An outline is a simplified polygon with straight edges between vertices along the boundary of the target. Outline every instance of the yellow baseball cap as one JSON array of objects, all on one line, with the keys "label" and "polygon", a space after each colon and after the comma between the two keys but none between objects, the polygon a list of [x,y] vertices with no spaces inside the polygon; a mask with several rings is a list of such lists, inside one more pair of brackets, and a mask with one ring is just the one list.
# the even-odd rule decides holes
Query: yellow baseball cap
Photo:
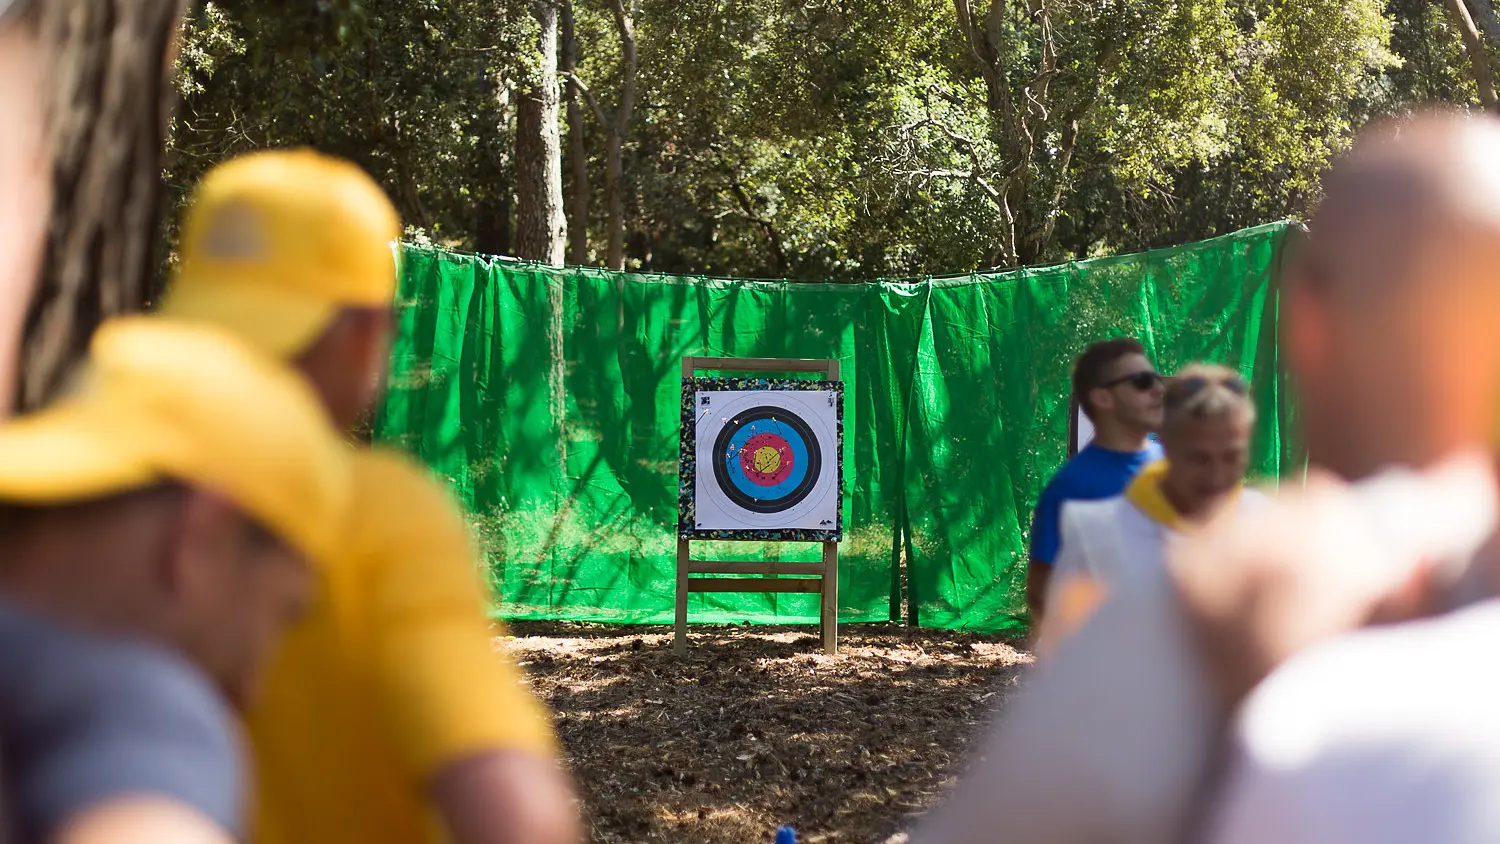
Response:
[{"label": "yellow baseball cap", "polygon": [[124,317],[105,324],[94,336],[88,373],[68,397],[39,412],[0,425],[0,500],[37,505],[56,505],[85,501],[171,480],[220,495],[308,557],[319,562],[333,557],[352,497],[352,450],[336,433],[316,395],[297,373],[218,327],[159,318]]},{"label": "yellow baseball cap", "polygon": [[390,307],[394,298],[397,268],[392,245],[401,235],[398,214],[378,184],[356,165],[309,150],[279,150],[248,154],[214,168],[202,180],[184,220],[180,244],[181,262],[159,311],[165,316],[211,322],[228,328],[276,357],[289,358],[307,349],[343,307]]}]

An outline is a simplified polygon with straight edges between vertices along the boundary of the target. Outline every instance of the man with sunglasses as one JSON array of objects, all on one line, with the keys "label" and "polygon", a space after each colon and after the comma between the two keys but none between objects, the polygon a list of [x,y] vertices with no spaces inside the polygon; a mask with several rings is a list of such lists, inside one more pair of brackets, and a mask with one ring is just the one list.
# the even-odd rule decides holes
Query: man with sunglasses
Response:
[{"label": "man with sunglasses", "polygon": [[1119,496],[1140,470],[1161,457],[1160,447],[1149,438],[1162,422],[1163,383],[1140,342],[1130,338],[1117,338],[1093,343],[1076,360],[1072,376],[1073,396],[1096,429],[1094,439],[1058,471],[1040,496],[1033,519],[1027,582],[1027,599],[1034,626],[1040,622],[1053,569],[1061,547],[1060,519],[1064,504],[1073,501],[1095,501]]},{"label": "man with sunglasses", "polygon": [[1055,582],[1046,617],[1048,625],[1037,647],[1049,651],[1052,643],[1086,618],[1105,591],[1119,587],[1123,581],[1160,575],[1167,541],[1228,511],[1247,512],[1265,502],[1260,492],[1242,489],[1256,413],[1246,382],[1226,367],[1194,364],[1169,381],[1163,400],[1163,422],[1159,438],[1166,459],[1148,465],[1129,482],[1122,496],[1104,500],[1071,502],[1064,508],[1061,521],[1062,547],[1053,569]]}]

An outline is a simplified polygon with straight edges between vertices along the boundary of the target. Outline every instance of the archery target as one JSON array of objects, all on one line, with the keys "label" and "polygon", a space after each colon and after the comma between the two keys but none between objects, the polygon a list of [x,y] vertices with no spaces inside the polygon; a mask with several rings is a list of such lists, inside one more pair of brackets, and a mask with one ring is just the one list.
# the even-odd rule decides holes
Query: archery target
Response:
[{"label": "archery target", "polygon": [[835,530],[838,523],[838,486],[837,393],[833,391],[701,391],[695,394],[696,430],[695,528],[699,530]]}]

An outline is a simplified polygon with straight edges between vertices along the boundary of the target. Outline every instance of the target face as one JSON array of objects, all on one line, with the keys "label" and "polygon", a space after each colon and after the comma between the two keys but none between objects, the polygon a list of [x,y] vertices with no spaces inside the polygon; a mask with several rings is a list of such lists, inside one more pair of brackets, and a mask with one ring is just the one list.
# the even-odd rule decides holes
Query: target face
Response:
[{"label": "target face", "polygon": [[834,530],[837,524],[838,503],[836,423],[839,395],[831,391],[729,391],[699,391],[695,398],[696,417],[697,475],[695,482],[695,527],[700,530],[770,530],[785,529]]},{"label": "target face", "polygon": [[805,499],[812,490],[821,466],[821,449],[808,424],[794,413],[782,407],[760,406],[735,415],[719,432],[715,446],[718,457],[714,462],[715,482],[736,505],[755,513],[776,513],[790,509]]}]

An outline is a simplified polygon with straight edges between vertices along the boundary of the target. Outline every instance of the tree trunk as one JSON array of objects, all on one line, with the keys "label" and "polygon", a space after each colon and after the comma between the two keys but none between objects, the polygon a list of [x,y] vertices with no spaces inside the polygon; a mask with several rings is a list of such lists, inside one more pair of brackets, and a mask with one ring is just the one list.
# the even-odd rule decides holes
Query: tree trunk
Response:
[{"label": "tree trunk", "polygon": [[512,203],[511,199],[514,180],[514,169],[508,137],[511,133],[513,114],[511,88],[505,80],[495,79],[496,95],[492,105],[488,105],[475,119],[480,133],[478,174],[480,189],[476,204],[475,249],[482,254],[497,255],[513,255],[511,229]]},{"label": "tree trunk", "polygon": [[165,203],[161,201],[161,179],[168,126],[175,101],[174,70],[179,33],[190,0],[50,0],[40,6],[40,34],[52,54],[49,98],[54,197],[41,280],[26,317],[17,398],[22,409],[33,409],[51,398],[86,351],[92,331],[103,319],[143,308],[158,261]]},{"label": "tree trunk", "polygon": [[[567,216],[569,240],[568,263],[581,266],[588,262],[587,240],[591,193],[589,174],[589,163],[582,106],[575,86],[569,83],[566,87],[566,103],[569,140],[569,161],[571,177]],[[563,0],[561,8],[562,20],[561,64],[564,77],[570,77],[576,73],[578,51],[572,0]]]},{"label": "tree trunk", "polygon": [[539,28],[539,68],[519,97],[517,112],[516,151],[517,215],[516,256],[556,266],[563,265],[566,242],[566,221],[564,217],[561,174],[560,95],[558,84],[558,8],[551,0],[536,0],[531,7]]},{"label": "tree trunk", "polygon": [[1469,12],[1464,0],[1446,0],[1447,9],[1462,38],[1470,65],[1472,76],[1478,89],[1480,99],[1485,108],[1492,111],[1497,109],[1497,97],[1491,67],[1484,43]]},{"label": "tree trunk", "polygon": [[608,151],[605,189],[608,197],[608,223],[609,229],[608,252],[608,267],[613,270],[623,270],[625,266],[625,246],[623,156],[623,137],[612,128],[608,134]]},{"label": "tree trunk", "polygon": [[1494,5],[1494,0],[1469,0],[1468,5],[1474,20],[1487,39],[1495,46],[1500,46],[1500,19],[1497,15]]},{"label": "tree trunk", "polygon": [[638,11],[639,0],[630,0],[630,10],[625,9],[625,0],[613,0],[617,30],[621,41],[622,79],[621,95],[609,132],[609,142],[606,178],[606,190],[609,200],[609,225],[608,266],[617,271],[625,268],[625,212],[623,162],[623,145],[629,134],[636,94],[637,52],[634,24]]}]

